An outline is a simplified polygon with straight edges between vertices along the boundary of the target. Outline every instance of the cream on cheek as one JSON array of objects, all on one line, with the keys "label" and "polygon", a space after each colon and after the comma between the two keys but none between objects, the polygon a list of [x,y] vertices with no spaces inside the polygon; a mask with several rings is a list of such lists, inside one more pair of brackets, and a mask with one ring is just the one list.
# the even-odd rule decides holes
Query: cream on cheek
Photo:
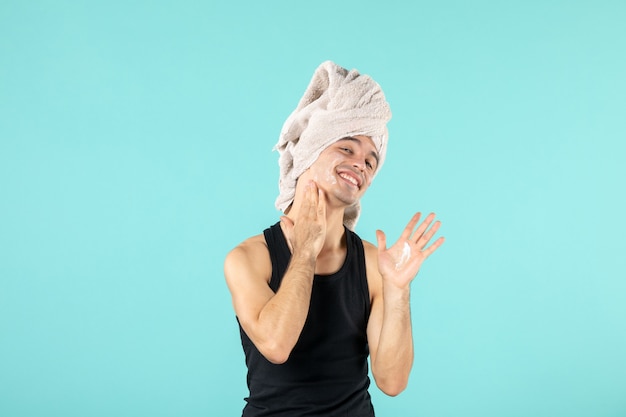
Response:
[{"label": "cream on cheek", "polygon": [[336,166],[340,163],[341,159],[337,158],[332,160],[325,164],[325,168],[315,171],[313,178],[318,184],[323,182],[329,184],[333,185],[337,183],[337,179],[335,171]]},{"label": "cream on cheek", "polygon": [[330,167],[329,166],[326,170],[325,174],[325,178],[328,183],[332,184],[336,184],[337,182],[337,177],[336,179],[334,168]]}]

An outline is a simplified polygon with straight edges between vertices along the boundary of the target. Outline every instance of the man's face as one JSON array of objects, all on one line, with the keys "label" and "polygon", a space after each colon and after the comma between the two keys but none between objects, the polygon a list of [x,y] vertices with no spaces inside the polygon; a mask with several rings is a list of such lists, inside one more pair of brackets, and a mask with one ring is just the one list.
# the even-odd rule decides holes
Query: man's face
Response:
[{"label": "man's face", "polygon": [[342,139],[332,144],[321,153],[318,158],[304,174],[298,179],[314,180],[325,193],[330,204],[333,197],[345,205],[352,205],[360,199],[370,185],[375,172],[378,166],[379,156],[373,141],[367,136],[355,136]]}]

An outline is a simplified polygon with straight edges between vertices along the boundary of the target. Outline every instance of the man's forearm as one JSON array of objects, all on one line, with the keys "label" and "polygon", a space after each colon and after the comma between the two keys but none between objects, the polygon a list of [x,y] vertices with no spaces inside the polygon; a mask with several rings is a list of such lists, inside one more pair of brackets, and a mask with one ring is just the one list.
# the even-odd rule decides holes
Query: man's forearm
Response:
[{"label": "man's forearm", "polygon": [[276,294],[268,301],[259,314],[258,325],[265,330],[261,333],[266,335],[266,339],[261,351],[268,360],[275,363],[282,363],[287,360],[300,335],[308,314],[315,268],[315,258],[307,254],[299,255],[294,253]]},{"label": "man's forearm", "polygon": [[410,287],[400,289],[384,282],[383,287],[383,320],[376,358],[376,363],[372,365],[376,372],[377,383],[388,395],[397,395],[406,387],[413,361],[413,344],[410,311]]}]

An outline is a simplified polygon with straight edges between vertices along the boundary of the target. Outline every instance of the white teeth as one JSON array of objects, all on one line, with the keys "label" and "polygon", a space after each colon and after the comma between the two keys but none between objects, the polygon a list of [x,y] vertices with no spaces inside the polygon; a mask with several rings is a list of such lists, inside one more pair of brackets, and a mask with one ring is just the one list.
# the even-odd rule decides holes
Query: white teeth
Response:
[{"label": "white teeth", "polygon": [[358,187],[358,183],[356,179],[348,175],[341,173],[339,175],[340,177],[345,179],[352,183],[354,185]]}]

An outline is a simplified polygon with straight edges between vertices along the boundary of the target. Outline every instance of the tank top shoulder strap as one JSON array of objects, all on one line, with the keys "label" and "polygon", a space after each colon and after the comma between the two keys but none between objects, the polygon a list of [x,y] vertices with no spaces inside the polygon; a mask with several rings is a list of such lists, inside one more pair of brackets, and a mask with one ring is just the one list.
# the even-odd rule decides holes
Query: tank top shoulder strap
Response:
[{"label": "tank top shoulder strap", "polygon": [[264,235],[268,248],[272,266],[272,274],[270,282],[270,287],[274,292],[278,291],[283,276],[288,266],[291,257],[291,253],[281,228],[280,227],[280,222],[278,222],[264,230]]},{"label": "tank top shoulder strap", "polygon": [[349,258],[345,261],[352,263],[352,270],[354,274],[353,278],[360,291],[367,306],[368,316],[369,314],[370,304],[369,287],[367,279],[365,253],[363,243],[360,237],[354,232],[347,228],[346,229],[346,243],[348,247],[348,254]]}]

